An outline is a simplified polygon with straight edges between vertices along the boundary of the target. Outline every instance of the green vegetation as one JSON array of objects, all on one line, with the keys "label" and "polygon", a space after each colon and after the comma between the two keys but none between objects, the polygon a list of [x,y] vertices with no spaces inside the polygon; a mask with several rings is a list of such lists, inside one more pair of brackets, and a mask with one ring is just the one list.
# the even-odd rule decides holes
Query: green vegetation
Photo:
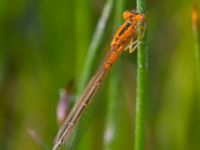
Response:
[{"label": "green vegetation", "polygon": [[[20,150],[27,149],[31,150],[42,149],[53,146],[53,141],[59,127],[56,116],[56,111],[59,98],[59,89],[65,87],[73,80],[72,93],[74,101],[81,92],[109,49],[113,34],[122,22],[122,12],[128,9],[136,9],[146,13],[148,33],[145,41],[138,50],[131,54],[124,52],[117,63],[113,67],[85,114],[81,119],[74,134],[75,139],[66,145],[78,150],[106,150],[137,149],[170,150],[168,149],[185,150],[191,149],[195,150],[199,148],[200,130],[200,121],[199,116],[200,112],[199,85],[199,30],[193,30],[192,13],[194,2],[186,0],[180,1],[176,0],[156,1],[147,1],[145,8],[142,0],[133,1],[119,0],[121,1],[107,0],[102,1],[94,0],[52,1],[17,0],[19,1],[1,0],[0,5],[0,140],[0,149],[7,150]],[[113,131],[113,136],[109,142],[105,142],[105,134],[110,127]],[[98,23],[103,13],[105,17],[104,28]],[[136,100],[136,94],[139,101],[143,103],[145,107],[138,107]],[[146,54],[148,48],[148,71],[146,67],[147,55]],[[34,131],[31,136],[26,130]],[[103,9],[107,4],[107,12]],[[140,126],[142,130],[138,131],[138,125]],[[147,49],[142,50],[145,45]],[[135,139],[136,130],[138,134]]]},{"label": "green vegetation", "polygon": [[[136,119],[135,138],[135,150],[144,150],[145,148],[145,144],[146,126],[146,119],[147,121],[146,114],[146,110],[147,92],[147,88],[148,68],[148,55],[146,33],[146,29],[142,29],[144,30],[143,32],[141,28],[139,32],[138,30],[138,39],[140,43],[139,48],[138,46],[137,69],[137,92],[136,97],[137,95],[136,102]],[[146,0],[137,0],[137,11],[145,14],[146,8]],[[142,26],[146,26],[148,25],[144,25]]]}]

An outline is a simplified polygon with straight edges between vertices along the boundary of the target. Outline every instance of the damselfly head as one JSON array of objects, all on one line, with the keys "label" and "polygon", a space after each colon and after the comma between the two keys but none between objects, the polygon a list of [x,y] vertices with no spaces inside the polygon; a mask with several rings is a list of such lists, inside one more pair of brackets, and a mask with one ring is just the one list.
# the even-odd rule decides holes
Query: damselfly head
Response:
[{"label": "damselfly head", "polygon": [[135,20],[139,22],[144,22],[145,18],[145,15],[134,10],[131,11],[127,10],[129,11],[125,11],[123,14],[123,18],[126,20]]}]

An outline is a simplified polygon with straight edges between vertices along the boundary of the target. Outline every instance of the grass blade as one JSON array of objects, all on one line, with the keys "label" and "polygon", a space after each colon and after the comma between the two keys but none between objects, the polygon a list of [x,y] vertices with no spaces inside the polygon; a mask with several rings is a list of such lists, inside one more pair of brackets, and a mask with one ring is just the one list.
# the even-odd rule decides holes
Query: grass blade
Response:
[{"label": "grass blade", "polygon": [[[140,44],[138,48],[137,63],[137,87],[136,110],[136,120],[135,139],[135,150],[144,150],[145,146],[145,131],[146,113],[146,109],[147,91],[147,79],[148,61],[148,53],[146,45],[146,35],[142,36],[142,31],[139,31],[138,40],[139,38]],[[146,0],[137,0],[137,10],[141,13],[145,13],[146,5]]]}]

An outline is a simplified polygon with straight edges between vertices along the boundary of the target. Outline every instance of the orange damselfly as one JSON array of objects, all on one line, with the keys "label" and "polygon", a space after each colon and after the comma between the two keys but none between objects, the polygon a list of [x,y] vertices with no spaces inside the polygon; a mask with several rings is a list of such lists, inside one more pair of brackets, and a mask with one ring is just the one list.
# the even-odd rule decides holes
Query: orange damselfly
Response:
[{"label": "orange damselfly", "polygon": [[80,97],[78,101],[72,109],[69,115],[64,122],[62,126],[59,130],[56,137],[55,142],[53,149],[54,150],[58,149],[59,146],[65,142],[71,133],[78,120],[84,111],[86,107],[90,101],[97,91],[106,75],[111,68],[111,67],[116,61],[122,52],[125,51],[127,46],[128,46],[130,51],[128,52],[133,52],[136,48],[138,44],[138,41],[134,42],[130,42],[135,38],[137,37],[138,25],[140,23],[144,23],[145,18],[144,14],[139,13],[134,11],[125,11],[122,17],[126,20],[125,21],[121,27],[117,30],[116,34],[115,34],[111,44],[111,48],[100,67],[94,75],[86,87],[83,93]]}]

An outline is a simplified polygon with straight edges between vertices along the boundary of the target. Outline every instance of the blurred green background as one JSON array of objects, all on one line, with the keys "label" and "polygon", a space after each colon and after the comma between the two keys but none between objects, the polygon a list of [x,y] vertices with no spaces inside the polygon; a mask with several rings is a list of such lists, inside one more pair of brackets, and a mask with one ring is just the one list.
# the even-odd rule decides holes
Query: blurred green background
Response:
[{"label": "blurred green background", "polygon": [[[57,122],[56,111],[59,98],[59,89],[64,88],[69,82],[73,81],[73,89],[71,94],[76,97],[88,50],[92,37],[106,1],[102,0],[59,0],[55,1],[43,0],[1,0],[0,3],[0,149],[5,150],[44,149],[43,143],[52,148],[53,141],[59,127]],[[147,118],[146,147],[147,150],[200,150],[200,103],[197,78],[197,65],[195,47],[195,40],[192,28],[192,22],[191,17],[194,1],[184,0],[180,1],[176,0],[167,0],[163,1],[155,0],[147,0],[147,7],[148,37],[147,43],[149,51],[149,81]],[[123,53],[118,64],[114,66],[103,86],[98,93],[94,100],[98,99],[101,101],[92,113],[94,118],[87,122],[89,126],[87,133],[80,137],[80,141],[75,149],[93,150],[110,149],[118,150],[125,149],[133,149],[134,145],[134,139],[136,72],[136,51],[133,54]],[[90,78],[95,71],[103,57],[109,49],[110,42],[114,33],[119,25],[115,20],[116,16],[120,17],[116,10],[116,6],[121,5],[123,10],[135,8],[135,1],[121,0],[121,4],[117,4],[117,0],[112,3],[112,10],[101,41],[89,74]],[[114,122],[115,130],[114,138],[109,146],[105,143],[104,135],[110,120]],[[35,139],[26,131],[31,128],[39,136]],[[118,92],[113,94],[113,87],[117,87]],[[106,119],[110,112],[111,119]],[[113,100],[110,105],[109,100]]]}]

